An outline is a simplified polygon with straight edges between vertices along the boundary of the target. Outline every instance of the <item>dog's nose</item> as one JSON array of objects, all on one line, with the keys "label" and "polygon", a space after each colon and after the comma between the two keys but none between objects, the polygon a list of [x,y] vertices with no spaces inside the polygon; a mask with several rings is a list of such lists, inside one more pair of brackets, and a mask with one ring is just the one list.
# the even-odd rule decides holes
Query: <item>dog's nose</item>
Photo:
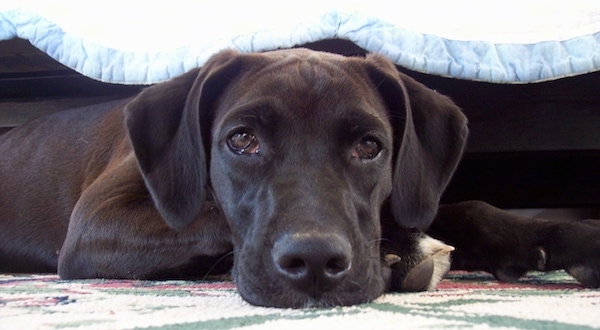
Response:
[{"label": "dog's nose", "polygon": [[331,290],[345,278],[351,268],[352,252],[351,246],[348,240],[336,234],[318,233],[312,233],[285,235],[275,243],[272,252],[273,260],[280,275],[291,283],[295,288],[308,293],[318,298],[320,294]]}]

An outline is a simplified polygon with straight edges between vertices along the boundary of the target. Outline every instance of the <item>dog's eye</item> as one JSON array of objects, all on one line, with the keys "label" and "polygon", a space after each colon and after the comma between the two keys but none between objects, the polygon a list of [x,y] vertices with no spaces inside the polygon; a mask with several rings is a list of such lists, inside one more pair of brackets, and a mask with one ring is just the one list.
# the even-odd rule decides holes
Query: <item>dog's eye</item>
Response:
[{"label": "dog's eye", "polygon": [[234,134],[230,137],[227,142],[230,149],[238,154],[255,154],[259,152],[259,144],[256,136],[250,133],[243,131]]},{"label": "dog's eye", "polygon": [[359,142],[359,144],[355,148],[352,153],[352,157],[356,158],[365,159],[372,159],[376,157],[381,151],[381,147],[379,142],[372,138],[366,138]]}]

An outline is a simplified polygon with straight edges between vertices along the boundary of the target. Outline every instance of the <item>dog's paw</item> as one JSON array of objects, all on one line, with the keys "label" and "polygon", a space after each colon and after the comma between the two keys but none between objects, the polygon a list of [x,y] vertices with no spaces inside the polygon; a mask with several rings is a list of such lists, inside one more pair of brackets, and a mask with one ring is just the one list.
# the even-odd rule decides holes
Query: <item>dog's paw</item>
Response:
[{"label": "dog's paw", "polygon": [[548,252],[550,259],[554,258],[559,260],[565,270],[585,287],[596,288],[600,288],[600,220],[584,220],[584,221],[569,223],[555,234],[563,245],[567,247],[567,251],[558,249],[555,247],[548,247],[553,249]]},{"label": "dog's paw", "polygon": [[423,234],[418,239],[416,253],[402,257],[394,254],[388,254],[384,256],[384,264],[392,270],[392,277],[391,290],[407,292],[428,291],[434,290],[450,269],[451,265],[451,253],[455,248],[433,238]]},{"label": "dog's paw", "polygon": [[600,288],[600,220],[589,220],[580,222],[560,223],[552,233],[552,239],[547,242],[544,247],[538,247],[538,265],[537,269],[542,271],[560,269],[564,269],[572,276],[584,286],[592,288]]},{"label": "dog's paw", "polygon": [[580,225],[587,226],[588,240],[590,241],[586,244],[585,251],[588,255],[584,257],[582,261],[578,263],[574,263],[566,267],[566,271],[576,279],[584,286],[592,288],[600,288],[600,220],[583,220]]}]

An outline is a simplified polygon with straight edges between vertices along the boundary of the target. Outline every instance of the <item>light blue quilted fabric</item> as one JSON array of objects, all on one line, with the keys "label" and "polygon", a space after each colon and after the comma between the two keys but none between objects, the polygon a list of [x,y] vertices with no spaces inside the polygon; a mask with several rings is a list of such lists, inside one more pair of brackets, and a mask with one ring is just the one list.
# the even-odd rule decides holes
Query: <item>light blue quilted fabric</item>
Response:
[{"label": "light blue quilted fabric", "polygon": [[142,51],[111,48],[88,40],[78,35],[65,32],[61,26],[31,11],[13,9],[0,12],[0,41],[16,37],[29,40],[32,44],[63,64],[85,75],[102,81],[129,84],[150,84],[166,80],[201,65],[213,54],[225,48],[235,49],[245,52],[261,51],[292,46],[332,38],[348,39],[368,51],[381,53],[399,65],[418,72],[464,79],[501,83],[525,83],[549,80],[596,71],[600,69],[600,32],[559,41],[548,41],[531,44],[499,44],[483,41],[463,41],[447,39],[436,35],[417,32],[393,25],[376,17],[331,10],[311,21],[295,21],[291,30],[268,30],[262,29],[242,34],[235,34],[203,44],[195,44],[191,40],[189,46],[167,49]]}]

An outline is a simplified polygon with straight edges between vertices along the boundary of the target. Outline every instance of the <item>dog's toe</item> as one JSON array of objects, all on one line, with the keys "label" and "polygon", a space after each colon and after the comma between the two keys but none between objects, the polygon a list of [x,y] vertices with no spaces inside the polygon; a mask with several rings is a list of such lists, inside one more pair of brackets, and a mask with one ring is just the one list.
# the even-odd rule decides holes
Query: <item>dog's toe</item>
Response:
[{"label": "dog's toe", "polygon": [[600,288],[600,272],[592,267],[585,265],[577,265],[566,268],[567,272],[583,285],[590,288]]},{"label": "dog's toe", "polygon": [[493,273],[494,277],[499,281],[501,282],[510,283],[514,283],[518,281],[521,277],[525,275],[526,271],[522,269],[512,268],[508,267],[504,267],[506,268],[496,269]]},{"label": "dog's toe", "polygon": [[384,265],[387,267],[391,267],[396,264],[402,261],[402,259],[400,256],[393,254],[388,254],[384,256]]}]

